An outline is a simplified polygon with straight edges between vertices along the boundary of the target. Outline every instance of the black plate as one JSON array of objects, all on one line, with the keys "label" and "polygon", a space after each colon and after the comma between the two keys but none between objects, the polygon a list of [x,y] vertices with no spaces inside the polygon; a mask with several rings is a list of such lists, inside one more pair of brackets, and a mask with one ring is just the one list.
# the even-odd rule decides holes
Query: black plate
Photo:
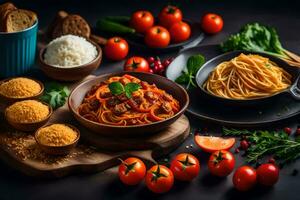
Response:
[{"label": "black plate", "polygon": [[[279,95],[271,99],[268,103],[251,107],[247,107],[225,106],[222,104],[212,100],[203,94],[199,88],[196,88],[188,91],[190,98],[190,104],[187,110],[190,113],[202,119],[208,120],[221,123],[225,125],[246,126],[250,127],[253,126],[259,126],[289,118],[294,116],[300,114],[300,102],[294,99],[288,94]],[[202,53],[205,57],[207,61],[223,53],[219,49],[217,45],[208,45],[206,46],[200,46],[185,50],[180,53],[169,66],[166,75],[168,79],[175,80],[180,75],[182,70],[185,68],[187,59],[191,55]]]},{"label": "black plate", "polygon": [[144,41],[144,37],[142,34],[138,35],[131,36],[127,36],[127,40],[130,45],[141,50],[152,51],[156,51],[163,52],[172,51],[184,48],[188,48],[192,43],[199,43],[203,40],[204,36],[204,33],[201,31],[200,24],[185,19],[184,21],[190,25],[191,29],[191,35],[189,39],[183,42],[175,44],[171,44],[164,48],[151,48],[145,45]]}]

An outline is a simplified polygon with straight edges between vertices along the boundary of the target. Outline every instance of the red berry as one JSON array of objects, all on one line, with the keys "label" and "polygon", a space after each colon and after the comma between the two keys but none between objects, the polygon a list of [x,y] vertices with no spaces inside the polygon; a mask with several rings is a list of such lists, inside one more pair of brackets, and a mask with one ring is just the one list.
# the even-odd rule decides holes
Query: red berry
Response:
[{"label": "red berry", "polygon": [[154,73],[157,73],[159,71],[158,66],[159,65],[155,65],[153,69]]},{"label": "red berry", "polygon": [[153,73],[152,74],[154,73],[153,69],[149,69],[149,73]]},{"label": "red berry", "polygon": [[268,162],[272,164],[276,164],[274,163],[276,162],[274,158],[270,158]]},{"label": "red berry", "polygon": [[298,136],[300,135],[300,128],[297,128],[296,133],[297,137]]},{"label": "red berry", "polygon": [[161,61],[159,60],[155,60],[154,63],[154,65],[160,65],[161,63]]},{"label": "red berry", "polygon": [[166,67],[170,64],[170,61],[168,59],[163,62],[163,66]]},{"label": "red berry", "polygon": [[292,129],[288,127],[285,127],[284,130],[285,133],[289,135],[292,133]]},{"label": "red berry", "polygon": [[237,147],[235,150],[235,153],[239,153],[240,151],[239,147],[238,149]]},{"label": "red berry", "polygon": [[243,150],[247,150],[249,147],[249,145],[247,141],[246,140],[242,140],[240,143],[240,148]]},{"label": "red berry", "polygon": [[150,57],[146,60],[150,63],[152,63],[156,60],[155,59],[154,57]]}]

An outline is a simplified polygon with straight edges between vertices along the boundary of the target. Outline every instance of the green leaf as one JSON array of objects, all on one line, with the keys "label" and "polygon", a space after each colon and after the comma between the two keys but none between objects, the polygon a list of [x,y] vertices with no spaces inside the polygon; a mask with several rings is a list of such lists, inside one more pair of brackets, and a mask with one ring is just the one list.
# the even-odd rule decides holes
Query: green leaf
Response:
[{"label": "green leaf", "polygon": [[41,100],[44,102],[48,103],[54,109],[56,109],[64,105],[70,93],[70,91],[67,86],[62,85],[56,82],[45,83],[45,91],[43,95],[40,99]]},{"label": "green leaf", "polygon": [[198,55],[193,55],[188,58],[187,65],[188,74],[193,75],[195,75],[201,67],[205,62],[205,58],[200,54],[196,54]]},{"label": "green leaf", "polygon": [[110,92],[114,95],[119,95],[125,92],[125,90],[123,86],[120,82],[113,82],[108,85],[108,86],[110,90]]},{"label": "green leaf", "polygon": [[184,70],[183,73],[177,78],[176,78],[175,82],[179,83],[180,84],[184,84],[189,82],[189,76]]},{"label": "green leaf", "polygon": [[132,93],[136,91],[142,87],[138,84],[136,83],[129,83],[125,85],[125,95],[129,98],[131,98],[132,97]]}]

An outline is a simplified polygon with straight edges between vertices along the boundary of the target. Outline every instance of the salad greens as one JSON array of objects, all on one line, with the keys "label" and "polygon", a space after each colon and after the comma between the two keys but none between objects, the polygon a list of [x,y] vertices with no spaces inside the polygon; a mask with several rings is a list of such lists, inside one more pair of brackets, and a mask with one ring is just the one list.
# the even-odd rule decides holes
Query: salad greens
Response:
[{"label": "salad greens", "polygon": [[284,60],[290,64],[294,66],[300,66],[300,58],[298,55],[294,54],[283,48],[281,43],[279,39],[279,36],[274,28],[262,25],[258,23],[249,23],[242,27],[240,31],[236,34],[232,35],[224,42],[220,46],[222,51],[226,52],[230,51],[239,50],[244,50],[264,53],[278,57]]},{"label": "salad greens", "polygon": [[62,85],[56,82],[45,83],[45,90],[44,94],[40,97],[40,100],[47,103],[54,109],[56,109],[64,105],[67,99],[70,94],[70,91],[67,86]]},{"label": "salad greens", "polygon": [[189,90],[190,86],[196,87],[196,85],[194,81],[195,77],[196,74],[201,67],[205,62],[205,59],[203,55],[199,54],[195,55],[193,55],[189,57],[187,61],[187,68],[182,71],[182,74],[174,81],[180,84],[184,84],[188,85],[185,87]]},{"label": "salad greens", "polygon": [[125,93],[125,96],[126,94],[127,98],[131,98],[132,97],[132,93],[135,91],[136,91],[142,87],[139,84],[135,83],[129,83],[124,86],[123,87],[122,83],[118,82],[113,82],[108,85],[108,86],[110,90],[110,92],[114,95],[119,95]]}]

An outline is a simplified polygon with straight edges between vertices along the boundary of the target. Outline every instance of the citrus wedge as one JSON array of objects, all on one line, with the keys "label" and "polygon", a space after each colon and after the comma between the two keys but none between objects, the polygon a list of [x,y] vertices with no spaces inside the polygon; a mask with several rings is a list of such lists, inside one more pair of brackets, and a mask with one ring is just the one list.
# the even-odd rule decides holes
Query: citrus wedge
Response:
[{"label": "citrus wedge", "polygon": [[235,138],[226,138],[210,136],[204,136],[196,135],[194,139],[196,144],[204,151],[210,153],[212,153],[219,150],[229,150],[235,143]]}]

